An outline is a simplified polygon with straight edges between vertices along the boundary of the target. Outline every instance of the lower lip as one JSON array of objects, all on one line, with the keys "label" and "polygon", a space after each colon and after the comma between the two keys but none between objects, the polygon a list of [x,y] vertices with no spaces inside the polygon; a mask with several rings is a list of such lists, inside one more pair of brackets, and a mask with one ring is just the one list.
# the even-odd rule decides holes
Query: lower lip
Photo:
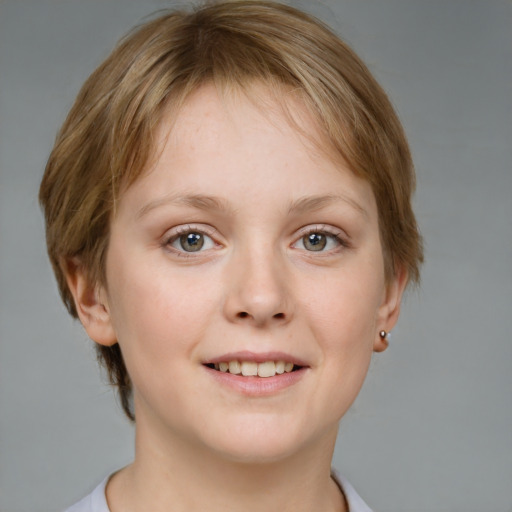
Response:
[{"label": "lower lip", "polygon": [[276,375],[272,377],[262,377],[252,376],[246,377],[216,370],[207,367],[203,367],[209,372],[210,376],[222,385],[232,389],[237,392],[249,396],[270,396],[275,394],[298,383],[305,375],[308,369],[304,367],[295,371]]}]

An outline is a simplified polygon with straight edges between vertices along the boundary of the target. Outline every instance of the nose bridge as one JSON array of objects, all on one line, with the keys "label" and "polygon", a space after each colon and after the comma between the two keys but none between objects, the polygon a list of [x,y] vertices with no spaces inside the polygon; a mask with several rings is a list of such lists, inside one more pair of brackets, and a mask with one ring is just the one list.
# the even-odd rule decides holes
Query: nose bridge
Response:
[{"label": "nose bridge", "polygon": [[277,247],[268,242],[260,241],[260,243],[249,244],[238,248],[233,255],[230,267],[228,294],[226,298],[226,313],[232,321],[251,323],[260,326],[269,323],[282,323],[288,321],[291,317],[291,308],[290,299],[286,282],[286,271],[282,255]]}]

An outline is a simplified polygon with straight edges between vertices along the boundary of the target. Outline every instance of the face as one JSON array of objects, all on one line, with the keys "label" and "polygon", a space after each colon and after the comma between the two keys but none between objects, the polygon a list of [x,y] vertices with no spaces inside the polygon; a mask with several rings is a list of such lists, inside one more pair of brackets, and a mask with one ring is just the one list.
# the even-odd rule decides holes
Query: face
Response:
[{"label": "face", "polygon": [[[233,460],[274,460],[335,439],[338,422],[355,398],[363,382],[373,350],[383,348],[378,332],[392,327],[398,310],[400,287],[396,280],[386,285],[375,198],[369,185],[355,176],[341,160],[335,161],[316,149],[292,127],[276,105],[262,116],[256,103],[242,96],[221,100],[213,87],[203,87],[186,102],[172,128],[165,119],[160,129],[161,151],[157,164],[122,194],[112,226],[106,271],[106,288],[98,293],[108,328],[91,325],[90,335],[104,345],[118,340],[134,387],[137,423],[162,437],[204,449]],[[314,126],[297,101],[293,107],[303,114],[304,127]]]}]

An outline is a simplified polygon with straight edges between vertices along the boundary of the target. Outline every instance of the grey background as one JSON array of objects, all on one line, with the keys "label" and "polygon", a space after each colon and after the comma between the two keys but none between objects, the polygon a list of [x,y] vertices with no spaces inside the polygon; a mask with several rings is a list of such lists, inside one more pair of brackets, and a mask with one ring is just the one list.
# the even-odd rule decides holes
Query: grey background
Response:
[{"label": "grey background", "polygon": [[[343,421],[334,462],[377,512],[429,511],[512,512],[512,154],[512,2],[495,0],[328,0],[320,2],[291,2],[328,21],[364,58],[391,96],[408,132],[418,171],[416,209],[427,246],[422,289],[408,295],[389,351],[375,357],[368,379],[357,402]],[[125,31],[153,11],[171,5],[167,0],[2,0],[0,6],[0,510],[4,512],[58,511],[86,493],[105,475],[131,460],[133,433],[108,387],[101,382],[91,345],[80,326],[70,320],[60,303],[45,251],[42,220],[36,198],[39,181],[56,132],[83,81]]]}]

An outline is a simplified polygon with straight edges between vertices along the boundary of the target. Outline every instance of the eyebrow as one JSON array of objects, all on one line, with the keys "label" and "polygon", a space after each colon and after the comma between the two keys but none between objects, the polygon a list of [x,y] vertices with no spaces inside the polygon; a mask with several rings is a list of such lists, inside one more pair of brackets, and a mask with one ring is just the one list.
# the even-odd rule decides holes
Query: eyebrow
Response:
[{"label": "eyebrow", "polygon": [[[232,212],[228,202],[221,198],[199,194],[191,194],[189,195],[168,195],[150,202],[143,206],[136,214],[136,218],[139,219],[147,214],[151,211],[162,206],[171,205],[186,206],[195,208],[206,211],[227,212]],[[340,202],[346,203],[354,209],[368,218],[368,212],[353,199],[344,195],[318,195],[300,198],[292,202],[288,210],[288,215],[295,214],[302,214],[318,210]]]},{"label": "eyebrow", "polygon": [[309,196],[300,198],[292,203],[289,209],[289,214],[294,213],[301,214],[319,210],[321,209],[340,202],[346,203],[354,209],[368,218],[368,212],[358,203],[350,197],[343,195],[332,195],[327,195]]},{"label": "eyebrow", "polygon": [[213,211],[224,212],[231,211],[231,209],[226,201],[220,198],[198,194],[193,194],[189,195],[168,195],[150,202],[143,206],[136,214],[136,218],[139,219],[147,214],[151,211],[161,206],[170,205],[187,206],[207,211]]}]

